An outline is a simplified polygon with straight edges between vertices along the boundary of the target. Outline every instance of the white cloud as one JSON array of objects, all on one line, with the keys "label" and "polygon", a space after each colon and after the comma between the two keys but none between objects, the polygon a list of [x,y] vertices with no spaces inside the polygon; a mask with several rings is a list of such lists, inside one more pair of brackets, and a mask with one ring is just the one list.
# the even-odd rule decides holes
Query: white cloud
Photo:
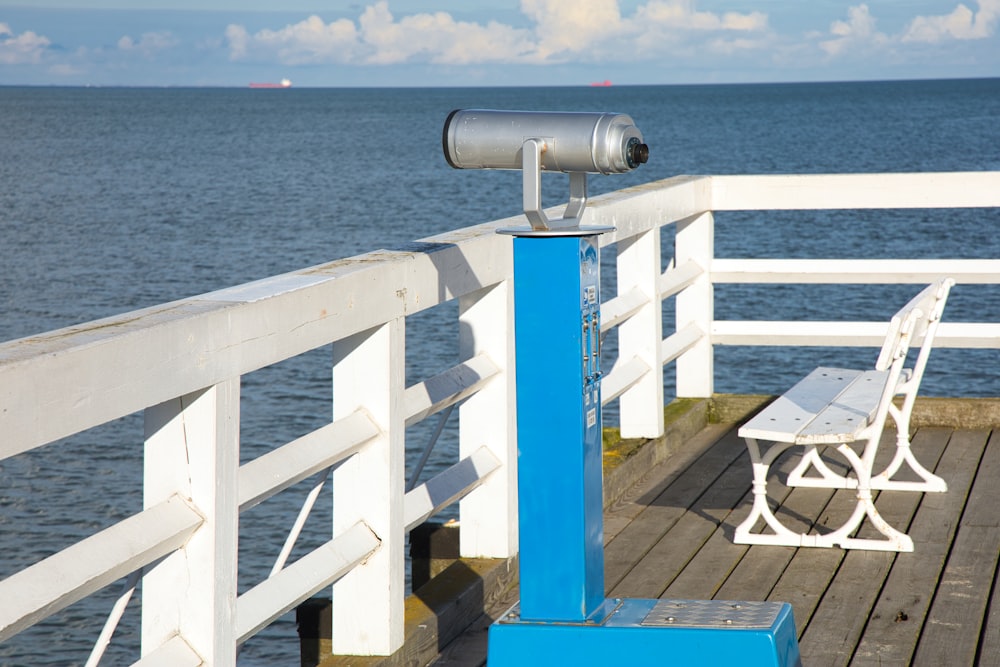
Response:
[{"label": "white cloud", "polygon": [[40,62],[46,50],[52,42],[47,38],[28,30],[16,36],[7,23],[0,23],[0,64],[10,65],[19,64],[36,64]]},{"label": "white cloud", "polygon": [[820,42],[820,46],[829,56],[837,56],[852,48],[863,47],[880,46],[886,44],[889,40],[888,36],[875,29],[876,20],[871,14],[866,3],[848,8],[848,21],[836,21],[831,24],[830,31],[834,38]]},{"label": "white cloud", "polygon": [[902,38],[903,42],[914,42],[935,43],[950,40],[971,40],[989,38],[995,33],[1000,14],[1000,0],[978,0],[978,11],[974,12],[964,4],[959,4],[949,15],[917,16],[908,26]]},{"label": "white cloud", "polygon": [[251,36],[243,26],[232,24],[227,27],[226,33],[231,59],[258,58],[276,57],[282,64],[302,64],[332,62],[349,62],[355,58],[359,44],[357,29],[352,21],[344,19],[327,24],[318,16],[314,15],[296,24],[289,25],[279,30],[264,29]]},{"label": "white cloud", "polygon": [[816,41],[828,58],[870,58],[874,57],[887,58],[897,62],[903,59],[917,57],[919,49],[926,51],[926,44],[943,44],[951,41],[984,39],[994,35],[1000,18],[1000,0],[978,0],[978,11],[974,12],[964,4],[959,4],[950,14],[931,16],[918,16],[912,19],[902,31],[894,34],[881,33],[876,27],[876,20],[865,3],[848,8],[847,20],[834,21],[826,35],[809,34],[805,38]]},{"label": "white cloud", "polygon": [[251,39],[249,34],[244,26],[236,24],[229,24],[225,31],[225,38],[228,45],[231,60],[238,60],[248,57],[249,44]]},{"label": "white cloud", "polygon": [[534,22],[535,49],[539,61],[556,60],[591,49],[596,45],[620,36],[626,29],[616,0],[521,0],[521,11]]},{"label": "white cloud", "polygon": [[693,0],[652,0],[645,5],[639,7],[637,11],[637,19],[645,24],[687,30],[712,31],[718,30],[749,31],[763,30],[767,28],[767,15],[760,12],[753,12],[749,14],[742,14],[735,12],[727,12],[723,14],[696,10]]},{"label": "white cloud", "polygon": [[457,21],[450,15],[444,12],[408,16],[396,21],[388,8],[388,2],[380,2],[367,8],[359,20],[360,36],[366,51],[365,61],[374,64],[392,64],[418,59],[424,59],[434,63],[460,65],[495,62],[522,61],[531,58],[534,48],[529,32],[491,21],[485,25],[469,22]]},{"label": "white cloud", "polygon": [[150,32],[144,33],[138,41],[127,35],[119,39],[117,46],[120,51],[134,53],[138,53],[146,57],[150,57],[161,51],[169,49],[177,45],[179,42],[175,36],[167,30],[160,32]]},{"label": "white cloud", "polygon": [[[716,13],[696,10],[694,0],[652,0],[638,7],[632,16],[622,16],[619,0],[521,0],[521,11],[533,24],[528,28],[519,28],[493,21],[482,23],[459,21],[446,12],[422,13],[395,18],[386,0],[381,0],[365,8],[357,22],[342,18],[327,24],[318,15],[278,30],[262,30],[251,35],[243,25],[231,24],[225,31],[231,60],[276,59],[283,64],[324,63],[381,64],[416,62],[456,65],[495,63],[550,64],[576,59],[653,60],[682,48],[692,39],[711,39],[712,35],[766,33],[769,21],[764,13]],[[741,39],[714,39],[718,53],[761,47],[761,40]]]},{"label": "white cloud", "polygon": [[766,39],[750,39],[740,37],[736,38],[720,38],[714,39],[708,42],[707,47],[710,52],[727,56],[730,56],[738,53],[762,49],[766,47],[768,42]]}]

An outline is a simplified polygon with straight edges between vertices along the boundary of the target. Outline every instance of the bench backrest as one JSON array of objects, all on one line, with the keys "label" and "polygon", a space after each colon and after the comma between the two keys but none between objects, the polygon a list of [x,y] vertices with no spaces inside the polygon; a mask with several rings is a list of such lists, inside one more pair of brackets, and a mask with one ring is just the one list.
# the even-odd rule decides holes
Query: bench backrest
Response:
[{"label": "bench backrest", "polygon": [[898,350],[895,349],[898,342],[898,330],[908,313],[919,310],[911,337],[911,343],[921,341],[918,355],[913,368],[908,383],[918,385],[922,377],[949,292],[954,283],[952,278],[944,278],[926,287],[895,314],[892,319],[876,364],[876,370],[887,370],[892,363]]},{"label": "bench backrest", "polygon": [[[892,317],[879,359],[877,363],[876,371],[885,371],[884,383],[878,405],[869,424],[870,432],[879,434],[883,428],[893,400],[904,376],[903,368],[915,332],[919,327],[919,322],[927,317],[920,306],[924,292],[912,300]],[[877,447],[865,447],[865,462],[870,467]]]}]

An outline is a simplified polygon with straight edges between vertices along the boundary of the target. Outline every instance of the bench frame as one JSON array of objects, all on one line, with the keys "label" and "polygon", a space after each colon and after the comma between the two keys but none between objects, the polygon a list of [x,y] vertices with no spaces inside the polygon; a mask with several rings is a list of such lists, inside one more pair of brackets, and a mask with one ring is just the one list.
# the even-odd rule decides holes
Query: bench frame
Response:
[{"label": "bench frame", "polygon": [[[924,300],[921,306],[923,316],[918,319],[913,339],[922,341],[913,369],[904,369],[896,393],[896,398],[902,396],[902,404],[890,403],[889,414],[896,426],[896,451],[893,459],[880,473],[872,475],[871,482],[872,488],[878,490],[900,490],[924,492],[947,492],[946,481],[925,468],[916,458],[911,449],[910,422],[912,411],[947,299],[955,280],[949,279],[939,280],[913,300]],[[792,487],[837,488],[857,488],[857,479],[834,472],[821,458],[816,448],[810,448],[792,471],[788,475],[786,485]],[[890,362],[891,351],[887,348],[890,342],[887,336],[875,366],[876,370],[886,370]],[[921,481],[893,479],[905,463]],[[927,299],[927,292],[935,287],[933,303]],[[806,476],[807,470],[814,469],[819,476]]]},{"label": "bench frame", "polygon": [[[898,430],[896,457],[878,477],[899,487],[899,482],[890,479],[904,463],[935,478],[917,462],[909,448],[909,417],[944,302],[953,281],[947,278],[926,288],[892,317],[875,369],[866,371],[819,367],[740,428],[739,435],[745,439],[753,467],[753,505],[749,517],[735,529],[735,543],[850,548],[887,551],[913,551],[911,537],[893,528],[879,514],[873,503],[873,465],[887,417],[891,414]],[[770,467],[780,454],[794,446],[806,446],[806,455],[797,468],[800,474],[812,464],[826,477],[808,478],[805,485],[856,489],[857,504],[851,516],[842,526],[827,534],[796,533],[782,524],[768,504],[766,487]],[[818,449],[833,446],[850,464],[854,477],[839,476],[821,461]],[[923,335],[923,344],[913,371],[904,371],[907,354],[915,336]],[[852,537],[866,517],[884,538],[871,539]],[[761,519],[773,532],[752,532]],[[901,393],[904,397],[903,406],[897,409],[892,399]],[[760,441],[774,443],[762,452]],[[938,486],[924,476],[924,486]]]}]

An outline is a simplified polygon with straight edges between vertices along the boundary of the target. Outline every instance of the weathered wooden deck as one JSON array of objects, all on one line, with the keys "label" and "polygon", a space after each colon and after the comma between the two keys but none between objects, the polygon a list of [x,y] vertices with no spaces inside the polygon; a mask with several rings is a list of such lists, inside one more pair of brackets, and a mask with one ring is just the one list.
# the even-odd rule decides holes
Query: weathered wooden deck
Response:
[{"label": "weathered wooden deck", "polygon": [[[950,490],[942,495],[883,491],[875,501],[881,512],[894,526],[906,529],[915,541],[915,552],[902,554],[828,549],[733,545],[733,528],[749,514],[751,474],[747,453],[734,424],[708,425],[667,461],[649,470],[605,515],[606,583],[609,596],[788,601],[793,605],[804,665],[1000,665],[1000,594],[995,589],[1000,541],[1000,431],[923,427],[916,434],[913,446],[919,460],[946,479]],[[789,489],[771,480],[768,492],[786,523],[819,530],[841,523],[840,515],[852,509],[850,490]],[[486,628],[490,619],[485,617],[444,650],[434,665],[479,665],[484,663]],[[493,606],[498,610],[517,599],[515,590]],[[888,440],[881,452],[892,453]]]}]

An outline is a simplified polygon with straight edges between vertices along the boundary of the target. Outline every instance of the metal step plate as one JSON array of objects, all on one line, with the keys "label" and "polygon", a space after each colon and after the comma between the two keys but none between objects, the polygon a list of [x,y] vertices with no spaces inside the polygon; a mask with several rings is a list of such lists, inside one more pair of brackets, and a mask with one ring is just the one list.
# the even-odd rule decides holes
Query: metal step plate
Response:
[{"label": "metal step plate", "polygon": [[665,599],[657,602],[641,623],[642,626],[699,628],[769,629],[773,626],[782,608],[782,602],[702,600],[675,600]]}]

